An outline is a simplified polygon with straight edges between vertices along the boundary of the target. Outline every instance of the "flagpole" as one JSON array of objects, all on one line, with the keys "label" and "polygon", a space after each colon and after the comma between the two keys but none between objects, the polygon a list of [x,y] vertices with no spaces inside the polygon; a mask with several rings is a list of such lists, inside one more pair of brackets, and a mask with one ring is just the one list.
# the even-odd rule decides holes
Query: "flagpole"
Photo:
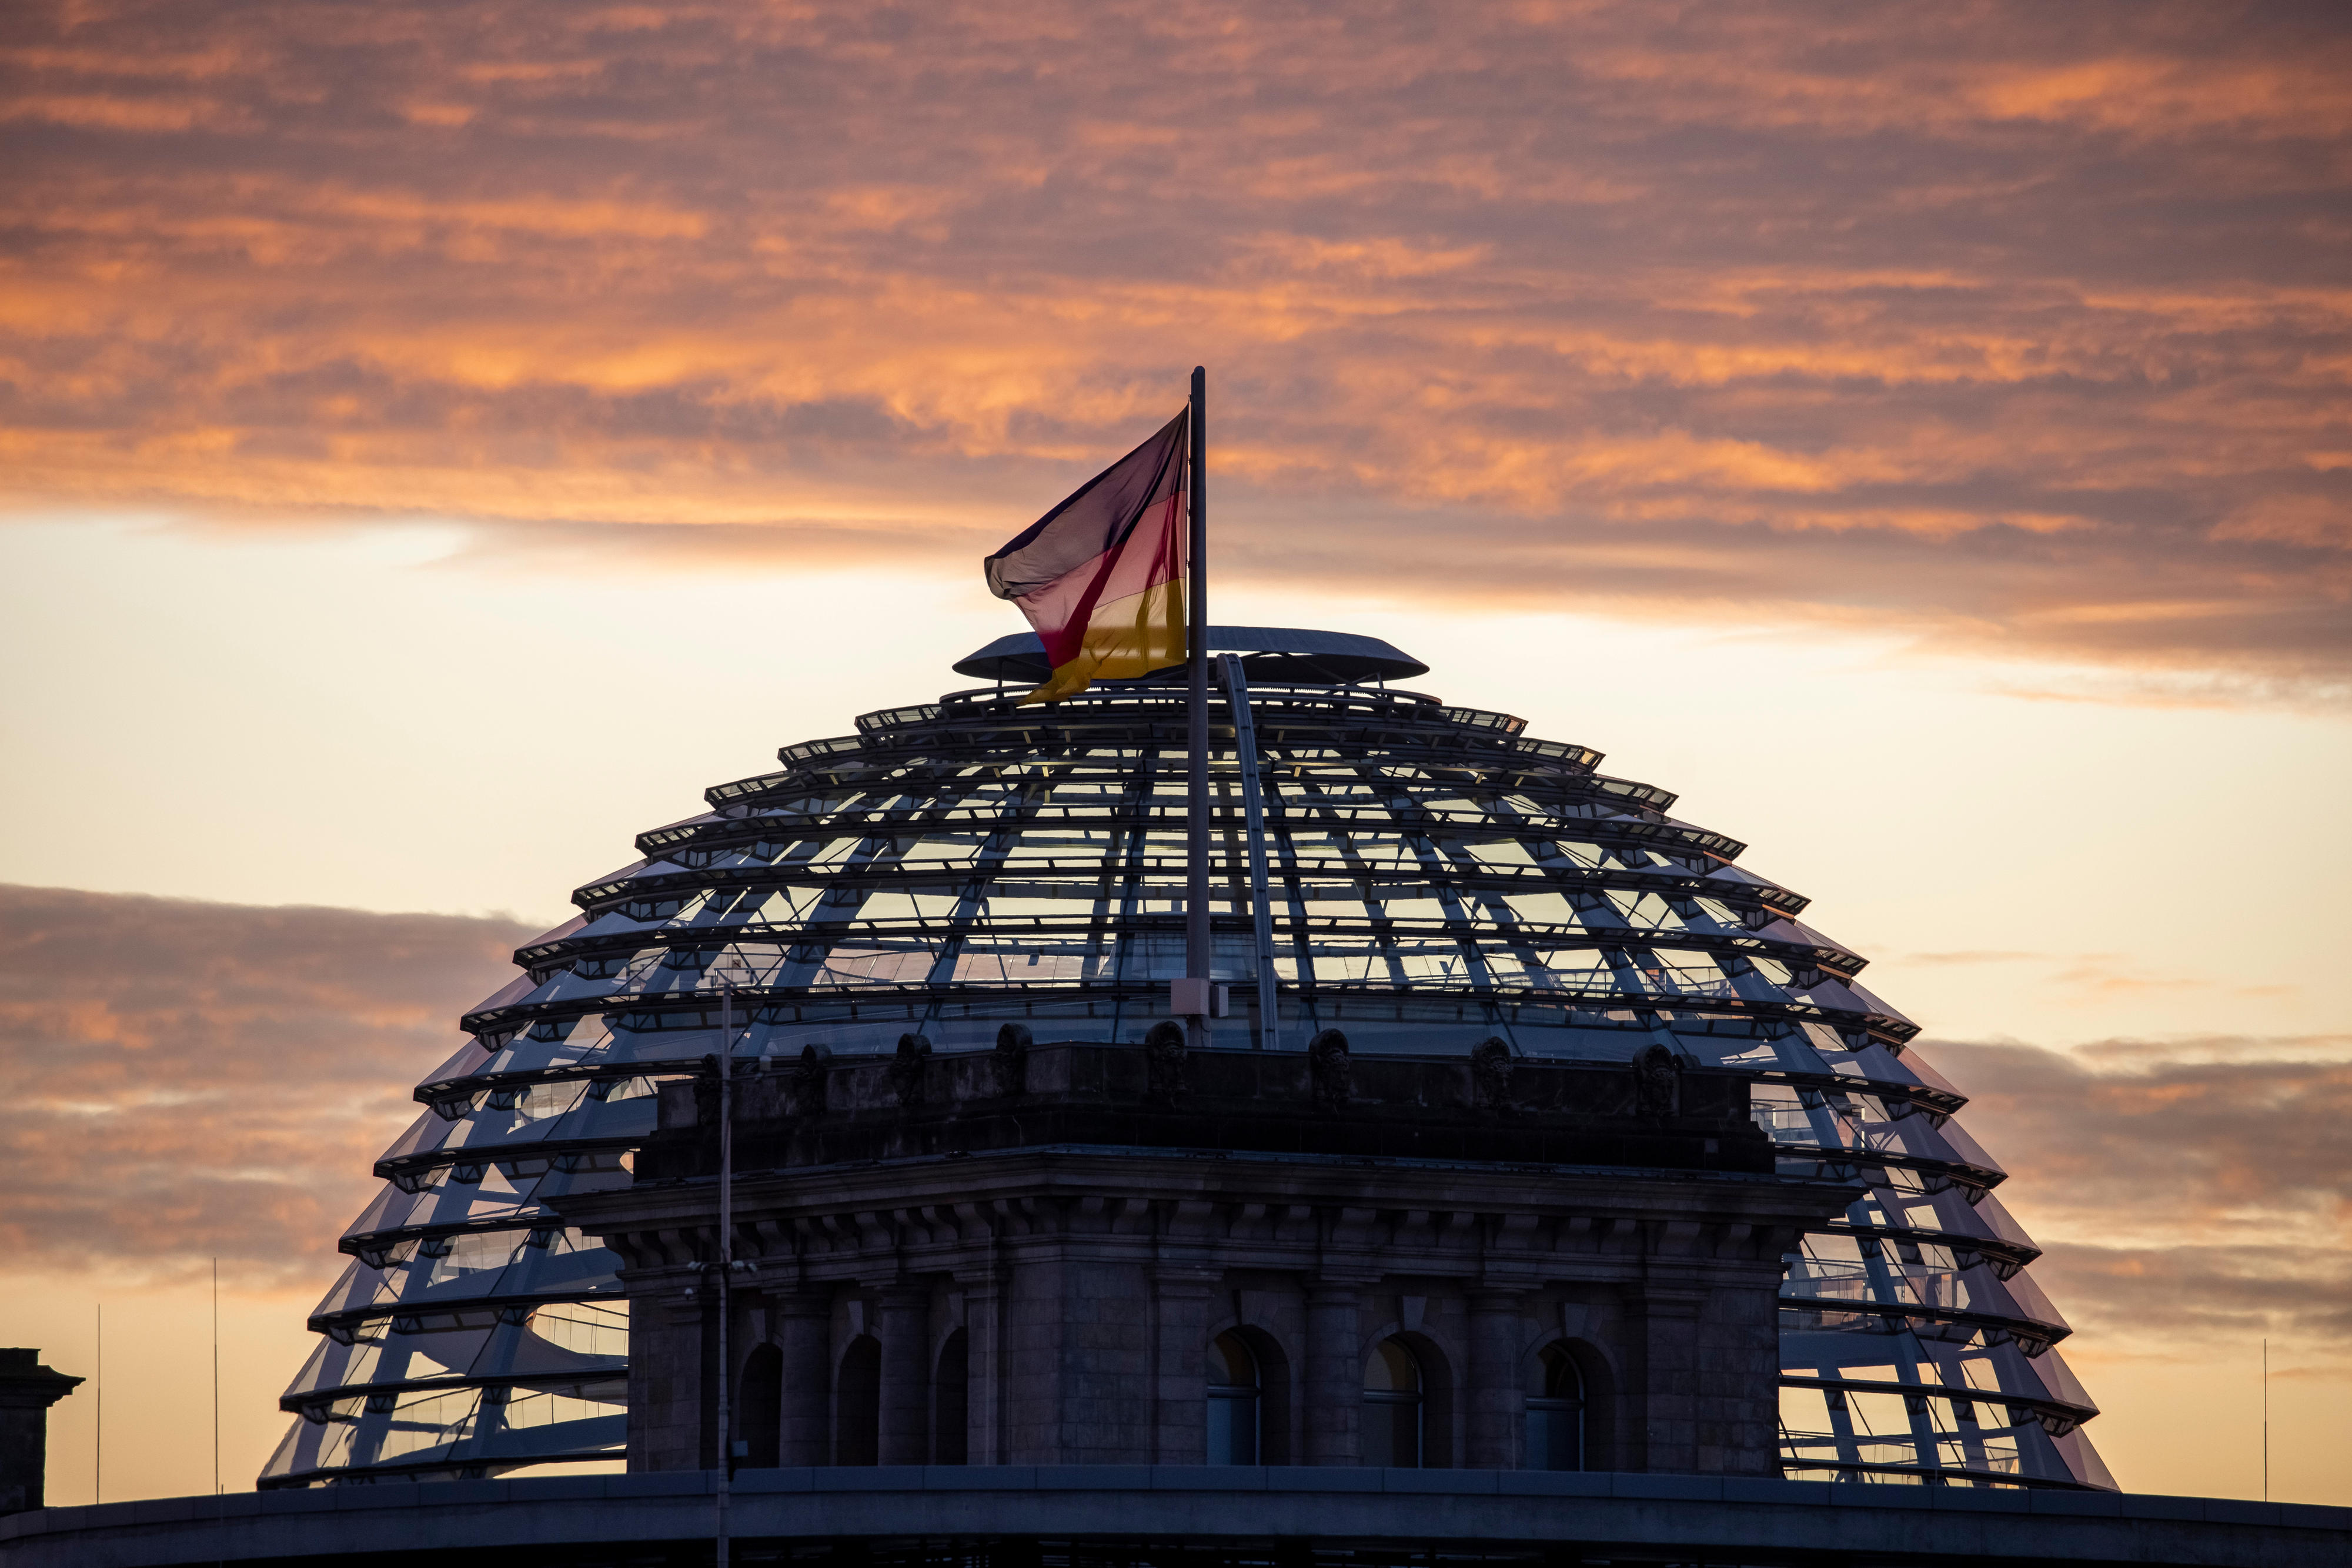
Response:
[{"label": "flagpole", "polygon": [[[1212,976],[1213,940],[1210,919],[1209,848],[1211,834],[1208,765],[1208,662],[1206,603],[1205,409],[1205,368],[1197,366],[1192,373],[1188,449],[1189,475],[1189,579],[1187,595],[1190,695],[1188,752],[1188,876],[1186,907],[1186,974],[1205,990]],[[1188,1044],[1195,1048],[1208,1045],[1210,1026],[1204,1002],[1204,1012],[1188,1017]]]}]

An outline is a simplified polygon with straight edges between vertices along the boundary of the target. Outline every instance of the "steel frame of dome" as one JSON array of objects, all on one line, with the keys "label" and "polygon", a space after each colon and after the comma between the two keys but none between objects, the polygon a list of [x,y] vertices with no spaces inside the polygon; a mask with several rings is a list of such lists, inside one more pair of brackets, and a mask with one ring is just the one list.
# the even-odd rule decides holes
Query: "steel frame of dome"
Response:
[{"label": "steel frame of dome", "polygon": [[[1168,980],[1184,973],[1186,695],[1166,680],[1110,684],[1052,706],[1015,707],[1002,685],[859,717],[856,735],[782,747],[781,770],[711,788],[706,812],[639,835],[640,860],[575,892],[581,915],[517,951],[522,975],[462,1019],[472,1038],[415,1092],[428,1109],[375,1166],[388,1186],[341,1239],[354,1261],[310,1321],[323,1340],[280,1402],[299,1418],[258,1479],[263,1487],[494,1475],[524,1467],[613,1461],[625,1440],[626,1321],[610,1254],[562,1227],[541,1199],[625,1180],[625,1153],[653,1128],[652,1084],[720,1049],[719,965],[748,967],[734,1000],[739,1054],[887,1052],[909,1030],[945,1051],[987,1048],[1008,1019],[1047,1039],[1133,1040],[1169,1012]],[[2004,1175],[1952,1120],[1965,1099],[1906,1047],[1918,1030],[1854,978],[1866,961],[1801,922],[1807,900],[1735,864],[1743,844],[1672,818],[1665,790],[1600,775],[1598,751],[1526,737],[1521,720],[1372,684],[1373,678],[1253,683],[1282,1049],[1339,1027],[1358,1051],[1461,1051],[1497,1035],[1528,1057],[1623,1060],[1655,1040],[1698,1070],[1740,1073],[1789,1172],[1864,1183],[1867,1195],[1791,1258],[1782,1293],[1782,1473],[1793,1478],[2114,1488],[2079,1426],[2097,1411],[2053,1346],[2070,1331],[2025,1271],[2039,1249],[1990,1194]],[[1212,716],[1215,969],[1242,1013],[1254,1008],[1253,891],[1232,708],[1220,693]],[[1252,1019],[1220,1022],[1217,1047],[1249,1048]]]}]

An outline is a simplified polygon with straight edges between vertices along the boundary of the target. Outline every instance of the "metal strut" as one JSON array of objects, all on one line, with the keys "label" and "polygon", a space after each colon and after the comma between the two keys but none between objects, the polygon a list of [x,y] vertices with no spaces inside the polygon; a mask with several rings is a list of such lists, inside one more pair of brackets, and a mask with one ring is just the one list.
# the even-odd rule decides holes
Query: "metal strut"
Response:
[{"label": "metal strut", "polygon": [[1206,607],[1205,416],[1205,369],[1197,366],[1192,373],[1189,411],[1189,452],[1188,584],[1186,593],[1189,695],[1187,762],[1186,977],[1197,984],[1199,1012],[1186,1015],[1188,1043],[1192,1048],[1206,1048],[1212,1041],[1209,997],[1213,973],[1213,936],[1210,908],[1209,852],[1211,830],[1207,750],[1208,664]]},{"label": "metal strut", "polygon": [[1253,1047],[1268,1051],[1279,1049],[1279,1020],[1259,754],[1245,674],[1240,655],[1229,653],[1219,656],[1235,730],[1235,755],[1242,780],[1251,884],[1251,902],[1258,998],[1258,1028]]}]

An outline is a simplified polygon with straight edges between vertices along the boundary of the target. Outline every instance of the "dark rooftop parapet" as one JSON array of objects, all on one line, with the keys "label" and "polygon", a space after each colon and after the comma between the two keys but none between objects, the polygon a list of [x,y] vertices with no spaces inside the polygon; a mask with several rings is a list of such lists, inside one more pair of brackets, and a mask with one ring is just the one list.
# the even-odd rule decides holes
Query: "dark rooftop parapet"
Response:
[{"label": "dark rooftop parapet", "polygon": [[[934,1056],[917,1044],[895,1057],[772,1059],[765,1070],[737,1071],[735,1157],[738,1172],[1051,1145],[1090,1145],[1770,1174],[1775,1165],[1769,1136],[1749,1119],[1747,1080],[1733,1073],[1680,1069],[1649,1058],[1650,1083],[1637,1066],[1513,1060],[1499,1043],[1465,1057],[1349,1056],[1326,1040],[1320,1052],[1180,1051],[1156,1060],[1153,1045],[1073,1042]],[[708,1077],[663,1086],[658,1133],[636,1158],[640,1181],[716,1174],[716,1083]]]}]

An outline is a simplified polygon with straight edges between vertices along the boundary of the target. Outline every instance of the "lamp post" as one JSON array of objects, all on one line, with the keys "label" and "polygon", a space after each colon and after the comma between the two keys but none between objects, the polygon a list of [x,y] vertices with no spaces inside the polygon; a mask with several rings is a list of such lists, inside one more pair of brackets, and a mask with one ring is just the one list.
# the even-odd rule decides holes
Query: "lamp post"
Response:
[{"label": "lamp post", "polygon": [[733,1446],[730,1393],[730,1325],[732,1259],[732,1082],[735,1049],[733,1010],[735,985],[750,974],[740,955],[728,957],[718,971],[722,1007],[721,1049],[716,1059],[719,1079],[719,1115],[718,1361],[717,1418],[719,1463],[715,1491],[714,1527],[717,1568],[730,1568],[730,1516]]}]

